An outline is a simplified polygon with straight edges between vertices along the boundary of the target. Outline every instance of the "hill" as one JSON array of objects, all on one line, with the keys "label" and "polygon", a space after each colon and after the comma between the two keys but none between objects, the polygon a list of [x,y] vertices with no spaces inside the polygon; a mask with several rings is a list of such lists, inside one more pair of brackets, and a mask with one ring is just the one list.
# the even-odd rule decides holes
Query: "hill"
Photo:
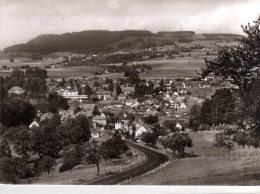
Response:
[{"label": "hill", "polygon": [[89,53],[112,52],[117,51],[121,49],[135,49],[155,47],[155,46],[172,45],[176,42],[190,42],[200,40],[232,39],[241,38],[241,35],[219,34],[203,34],[199,36],[192,31],[169,31],[171,32],[164,31],[156,33],[153,33],[149,31],[133,31],[135,30],[119,31],[91,30],[93,31],[86,31],[69,33],[61,34],[62,35],[48,34],[40,35],[32,39],[24,44],[19,44],[8,47],[3,51],[6,53],[19,53],[23,52],[28,53],[34,53],[47,54],[55,52]]}]

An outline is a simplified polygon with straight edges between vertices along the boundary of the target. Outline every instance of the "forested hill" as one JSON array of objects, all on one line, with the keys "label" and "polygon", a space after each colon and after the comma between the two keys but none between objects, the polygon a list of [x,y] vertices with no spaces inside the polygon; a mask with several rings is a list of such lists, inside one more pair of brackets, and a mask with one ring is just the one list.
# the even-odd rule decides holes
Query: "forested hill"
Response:
[{"label": "forested hill", "polygon": [[[173,44],[177,41],[190,42],[199,39],[206,39],[206,40],[219,38],[219,34],[210,34],[196,35],[195,32],[189,31],[176,31],[152,33],[153,32],[141,30],[137,31],[133,30],[123,31],[116,31],[94,30],[87,31],[68,33],[59,35],[49,34],[40,35],[24,44],[19,44],[8,47],[3,51],[7,53],[18,52],[38,53],[45,54],[56,52],[65,52],[67,51],[77,53],[87,53],[110,52],[116,51],[122,49],[126,49],[147,48],[157,46],[161,46],[169,44]],[[233,39],[241,37],[239,35],[230,35],[228,36],[224,35],[220,37],[223,38]]]},{"label": "forested hill", "polygon": [[8,52],[19,52],[40,53],[63,52],[63,51],[80,52],[96,52],[110,50],[110,45],[123,39],[126,37],[151,37],[155,35],[148,31],[112,31],[94,30],[92,31],[87,31],[68,33],[63,34],[59,35],[49,34],[40,35],[27,42],[26,44],[21,44],[15,45],[8,47],[3,51]]}]

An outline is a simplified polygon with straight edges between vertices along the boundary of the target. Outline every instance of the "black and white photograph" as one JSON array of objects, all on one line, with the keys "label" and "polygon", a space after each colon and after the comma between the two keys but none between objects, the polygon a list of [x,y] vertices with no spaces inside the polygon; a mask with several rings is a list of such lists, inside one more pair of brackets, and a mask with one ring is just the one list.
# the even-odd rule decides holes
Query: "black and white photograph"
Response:
[{"label": "black and white photograph", "polygon": [[215,189],[214,193],[260,193],[260,175],[260,0],[0,0],[0,193],[8,193],[12,191],[19,193],[35,192],[46,193],[48,188],[56,188],[58,193],[75,192],[80,189],[94,193],[157,193],[213,193],[204,187]]}]

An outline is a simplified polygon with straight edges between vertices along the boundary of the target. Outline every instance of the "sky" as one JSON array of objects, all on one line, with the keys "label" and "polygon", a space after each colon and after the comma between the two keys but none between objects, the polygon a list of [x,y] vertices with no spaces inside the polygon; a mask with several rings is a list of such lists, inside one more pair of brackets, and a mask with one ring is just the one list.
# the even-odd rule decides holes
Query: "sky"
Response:
[{"label": "sky", "polygon": [[126,30],[130,29],[137,30],[149,30],[153,32],[162,31],[167,31],[190,30],[199,33],[231,33],[242,34],[241,24],[245,25],[257,19],[260,12],[260,0],[0,0],[0,49],[15,44],[25,43],[31,39],[41,34],[60,34],[70,32],[76,32],[86,30]]}]

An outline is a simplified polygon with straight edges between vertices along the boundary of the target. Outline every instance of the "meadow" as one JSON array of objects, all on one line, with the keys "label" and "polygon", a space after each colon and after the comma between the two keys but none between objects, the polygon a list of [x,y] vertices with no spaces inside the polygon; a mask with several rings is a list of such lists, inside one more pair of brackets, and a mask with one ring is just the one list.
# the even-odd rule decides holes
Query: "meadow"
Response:
[{"label": "meadow", "polygon": [[128,184],[137,185],[259,185],[260,179],[259,170],[260,148],[251,148],[245,147],[244,149],[236,146],[229,152],[228,150],[222,147],[220,148],[214,146],[214,135],[218,132],[212,131],[207,131],[205,132],[190,132],[189,135],[193,141],[193,147],[186,149],[186,152],[196,155],[196,157],[193,157],[181,159],[172,159],[168,165],[160,170],[142,177],[137,178]]},{"label": "meadow", "polygon": [[75,76],[79,76],[86,77],[92,75],[96,72],[98,72],[104,70],[104,68],[102,67],[69,67],[65,68],[59,68],[47,69],[48,77],[52,78],[53,77],[64,77]]},{"label": "meadow", "polygon": [[29,179],[25,179],[20,182],[23,184],[29,184],[27,183],[34,184],[80,184],[100,178],[104,176],[107,176],[109,172],[116,173],[120,171],[121,168],[121,170],[125,170],[130,168],[140,163],[145,159],[143,155],[133,150],[133,157],[127,157],[126,154],[120,155],[122,156],[118,159],[111,159],[111,161],[108,160],[106,161],[102,159],[100,162],[100,176],[96,177],[97,169],[97,168],[95,164],[90,164],[90,165],[86,162],[81,162],[83,163],[73,168],[71,172],[70,171],[66,171],[61,173],[59,173],[59,168],[62,164],[62,159],[60,159],[56,160],[57,164],[54,168],[54,169],[50,174],[44,173],[43,172],[41,176]]}]

